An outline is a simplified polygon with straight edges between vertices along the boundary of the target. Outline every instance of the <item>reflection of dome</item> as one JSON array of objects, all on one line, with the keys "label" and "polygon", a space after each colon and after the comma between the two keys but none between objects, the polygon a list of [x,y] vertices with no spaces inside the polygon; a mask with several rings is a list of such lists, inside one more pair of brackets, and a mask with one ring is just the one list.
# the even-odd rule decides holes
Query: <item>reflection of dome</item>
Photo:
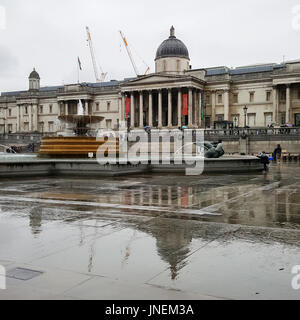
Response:
[{"label": "reflection of dome", "polygon": [[175,37],[175,30],[173,26],[172,27],[170,31],[170,37],[161,44],[157,51],[156,56],[156,60],[161,58],[172,57],[176,57],[185,58],[189,60],[189,53],[187,48],[183,42]]},{"label": "reflection of dome", "polygon": [[40,76],[39,75],[36,71],[34,68],[29,77],[29,79],[35,79],[40,80]]}]

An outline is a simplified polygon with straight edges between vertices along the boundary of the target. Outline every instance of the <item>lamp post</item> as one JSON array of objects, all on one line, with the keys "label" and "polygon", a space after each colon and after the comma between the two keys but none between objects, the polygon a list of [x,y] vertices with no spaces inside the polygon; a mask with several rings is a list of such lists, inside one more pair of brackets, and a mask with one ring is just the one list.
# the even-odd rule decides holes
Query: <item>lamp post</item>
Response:
[{"label": "lamp post", "polygon": [[244,128],[248,127],[247,126],[247,113],[248,109],[246,105],[243,110],[244,110],[244,115],[245,119],[244,124]]}]

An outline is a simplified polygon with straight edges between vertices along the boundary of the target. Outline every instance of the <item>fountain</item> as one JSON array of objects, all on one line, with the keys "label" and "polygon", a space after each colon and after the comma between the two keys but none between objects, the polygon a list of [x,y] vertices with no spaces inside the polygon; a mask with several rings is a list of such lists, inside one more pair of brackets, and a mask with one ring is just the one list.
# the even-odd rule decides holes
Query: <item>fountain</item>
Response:
[{"label": "fountain", "polygon": [[57,158],[95,158],[99,147],[106,142],[105,138],[101,139],[94,137],[88,136],[88,133],[91,128],[87,125],[97,124],[105,118],[99,116],[85,115],[81,100],[79,100],[77,115],[65,115],[58,118],[61,122],[68,123],[65,137],[47,137],[43,138],[39,154],[40,157]]}]

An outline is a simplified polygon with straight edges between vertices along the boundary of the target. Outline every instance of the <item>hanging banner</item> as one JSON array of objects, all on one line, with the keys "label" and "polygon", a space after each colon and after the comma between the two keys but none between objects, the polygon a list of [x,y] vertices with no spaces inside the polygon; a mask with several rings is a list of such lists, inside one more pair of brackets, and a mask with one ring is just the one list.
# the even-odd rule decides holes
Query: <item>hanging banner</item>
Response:
[{"label": "hanging banner", "polygon": [[131,100],[130,98],[126,98],[125,103],[125,118],[128,119],[130,115],[131,107]]},{"label": "hanging banner", "polygon": [[183,99],[183,103],[182,105],[183,107],[182,114],[183,116],[187,116],[188,114],[188,94],[184,94],[182,95]]}]

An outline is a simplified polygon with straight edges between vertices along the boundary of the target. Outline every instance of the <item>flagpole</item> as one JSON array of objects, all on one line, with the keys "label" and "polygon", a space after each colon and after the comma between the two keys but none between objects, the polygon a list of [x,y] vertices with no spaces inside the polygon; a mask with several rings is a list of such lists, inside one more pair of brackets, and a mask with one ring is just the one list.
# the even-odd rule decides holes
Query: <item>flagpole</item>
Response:
[{"label": "flagpole", "polygon": [[80,82],[80,76],[79,65],[79,61],[77,61],[77,65],[78,79],[78,85]]}]

